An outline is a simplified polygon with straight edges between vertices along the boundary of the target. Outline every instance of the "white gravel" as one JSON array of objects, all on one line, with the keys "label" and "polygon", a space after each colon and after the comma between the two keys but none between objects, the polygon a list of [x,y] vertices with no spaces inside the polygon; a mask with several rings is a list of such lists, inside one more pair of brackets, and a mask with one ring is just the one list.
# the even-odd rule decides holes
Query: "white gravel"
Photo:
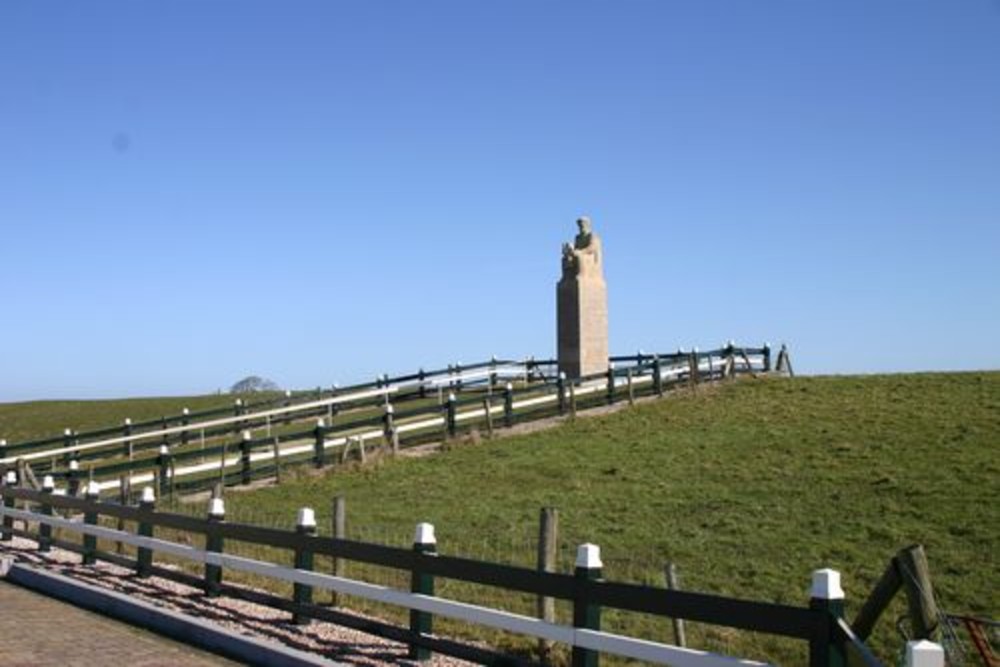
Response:
[{"label": "white gravel", "polygon": [[73,577],[87,583],[126,594],[150,603],[207,620],[249,636],[279,642],[296,649],[313,652],[334,660],[355,665],[383,665],[387,664],[424,665],[447,667],[474,664],[435,653],[430,662],[420,663],[406,659],[407,648],[403,644],[334,624],[315,620],[307,626],[293,625],[289,613],[237,599],[224,597],[207,598],[201,590],[158,577],[137,578],[132,570],[103,562],[93,566],[82,566],[78,554],[53,547],[49,553],[39,553],[35,541],[14,537],[12,541],[0,543],[0,555],[13,556],[15,560]]}]

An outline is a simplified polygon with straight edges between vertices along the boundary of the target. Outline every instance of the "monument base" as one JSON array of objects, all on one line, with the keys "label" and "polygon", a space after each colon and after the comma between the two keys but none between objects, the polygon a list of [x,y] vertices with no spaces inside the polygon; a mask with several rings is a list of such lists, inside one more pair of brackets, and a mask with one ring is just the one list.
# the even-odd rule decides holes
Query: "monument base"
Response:
[{"label": "monument base", "polygon": [[606,285],[601,276],[573,277],[563,277],[557,285],[557,314],[558,360],[559,370],[573,380],[589,374],[605,372],[608,367],[608,327]]}]

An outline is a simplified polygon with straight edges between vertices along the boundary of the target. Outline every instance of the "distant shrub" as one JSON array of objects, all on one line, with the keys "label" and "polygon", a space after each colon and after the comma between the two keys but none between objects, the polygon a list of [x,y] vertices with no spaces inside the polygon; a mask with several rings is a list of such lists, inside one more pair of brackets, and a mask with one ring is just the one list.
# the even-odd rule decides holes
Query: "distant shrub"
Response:
[{"label": "distant shrub", "polygon": [[249,376],[244,378],[232,385],[229,391],[232,394],[239,394],[281,391],[281,387],[271,380],[257,376]]}]

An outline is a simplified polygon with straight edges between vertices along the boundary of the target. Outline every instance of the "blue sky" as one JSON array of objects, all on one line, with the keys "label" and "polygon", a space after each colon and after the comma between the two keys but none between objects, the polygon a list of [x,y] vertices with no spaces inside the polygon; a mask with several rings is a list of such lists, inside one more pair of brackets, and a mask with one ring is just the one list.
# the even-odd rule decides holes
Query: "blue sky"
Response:
[{"label": "blue sky", "polygon": [[9,0],[0,5],[0,275],[4,294],[0,330],[0,400],[209,392],[254,372],[293,388],[368,379],[374,374],[488,358],[554,354],[559,245],[573,236],[575,217],[588,213],[604,241],[613,352],[719,345],[723,340],[787,342],[802,373],[1000,368],[1000,2],[987,0],[640,2],[48,2]]}]

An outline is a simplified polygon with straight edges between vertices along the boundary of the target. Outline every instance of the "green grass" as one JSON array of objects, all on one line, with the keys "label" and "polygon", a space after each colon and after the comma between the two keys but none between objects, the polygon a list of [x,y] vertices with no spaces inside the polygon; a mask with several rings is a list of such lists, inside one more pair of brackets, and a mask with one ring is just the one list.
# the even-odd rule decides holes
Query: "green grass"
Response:
[{"label": "green grass", "polygon": [[[436,524],[440,551],[531,565],[540,506],[554,506],[560,509],[561,562],[570,568],[575,545],[590,541],[602,546],[606,577],[661,585],[664,561],[676,562],[686,589],[798,605],[807,603],[810,571],[830,566],[843,572],[849,617],[853,615],[895,551],[916,541],[925,544],[939,601],[947,611],[1000,617],[1000,447],[1000,372],[745,380],[694,392],[684,391],[603,417],[583,418],[534,434],[453,447],[441,454],[421,459],[382,460],[367,466],[336,469],[320,477],[299,475],[277,487],[227,494],[228,517],[291,526],[298,506],[314,506],[327,533],[333,495],[347,497],[350,535],[405,546],[419,520]],[[789,664],[802,663],[804,644],[695,624],[688,631],[690,645]],[[607,614],[607,627],[665,641],[671,637],[666,620],[630,614]],[[530,612],[531,599],[447,583],[444,593]],[[892,623],[905,611],[900,602],[882,619],[873,644],[886,660],[893,659],[898,640]],[[528,643],[445,622],[440,628],[522,648]],[[349,574],[402,585],[404,578],[356,566]]]}]

